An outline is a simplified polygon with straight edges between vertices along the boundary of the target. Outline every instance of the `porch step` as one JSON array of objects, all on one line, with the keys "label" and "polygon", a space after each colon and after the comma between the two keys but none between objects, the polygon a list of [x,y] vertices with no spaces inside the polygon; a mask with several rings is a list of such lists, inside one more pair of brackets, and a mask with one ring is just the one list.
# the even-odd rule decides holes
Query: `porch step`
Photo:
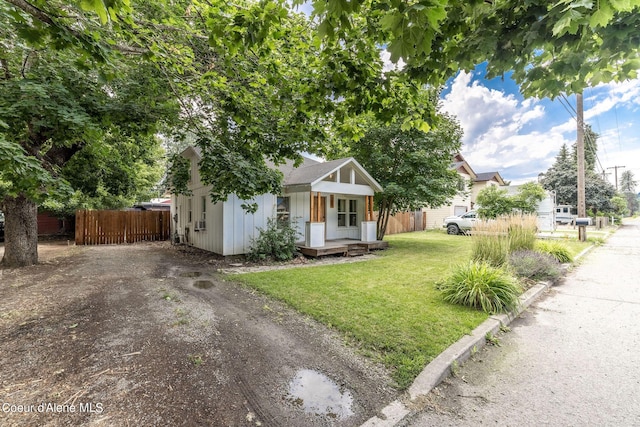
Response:
[{"label": "porch step", "polygon": [[357,244],[349,244],[347,248],[346,256],[360,256],[365,254],[369,252],[368,246],[367,245]]}]

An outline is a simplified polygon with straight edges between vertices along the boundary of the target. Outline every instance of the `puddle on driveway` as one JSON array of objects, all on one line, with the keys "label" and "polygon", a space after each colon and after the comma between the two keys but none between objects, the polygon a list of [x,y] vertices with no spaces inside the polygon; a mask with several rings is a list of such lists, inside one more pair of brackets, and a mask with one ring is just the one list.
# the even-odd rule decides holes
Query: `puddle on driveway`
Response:
[{"label": "puddle on driveway", "polygon": [[208,289],[214,286],[214,283],[210,280],[196,280],[195,282],[194,280],[193,286],[200,289]]},{"label": "puddle on driveway", "polygon": [[316,371],[307,369],[303,369],[298,371],[293,379],[289,383],[289,396],[292,401],[302,407],[305,412],[320,415],[324,415],[330,418],[344,419],[354,414],[352,410],[353,396],[347,389],[343,393],[337,384],[326,376]]}]

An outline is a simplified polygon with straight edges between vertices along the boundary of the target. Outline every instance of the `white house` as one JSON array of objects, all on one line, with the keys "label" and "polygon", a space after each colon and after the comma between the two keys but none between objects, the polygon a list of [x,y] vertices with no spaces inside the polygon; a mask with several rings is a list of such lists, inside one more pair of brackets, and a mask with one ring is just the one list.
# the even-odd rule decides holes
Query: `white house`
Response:
[{"label": "white house", "polygon": [[[325,162],[318,162],[304,157],[304,163],[296,168],[289,162],[277,168],[284,174],[283,195],[262,194],[249,201],[239,199],[231,194],[225,202],[212,203],[208,195],[211,187],[201,182],[198,167],[201,157],[199,149],[190,146],[181,154],[191,162],[191,172],[189,185],[192,195],[174,195],[172,206],[173,227],[172,234],[179,236],[181,242],[222,255],[235,255],[249,252],[252,240],[258,237],[260,229],[265,229],[269,218],[288,219],[298,232],[300,250],[311,255],[346,252],[348,243],[369,244],[376,248],[386,246],[386,242],[376,242],[376,224],[373,213],[373,197],[376,192],[383,191],[381,187],[353,157]],[[248,202],[257,204],[258,208],[255,213],[247,213],[241,205]]]}]

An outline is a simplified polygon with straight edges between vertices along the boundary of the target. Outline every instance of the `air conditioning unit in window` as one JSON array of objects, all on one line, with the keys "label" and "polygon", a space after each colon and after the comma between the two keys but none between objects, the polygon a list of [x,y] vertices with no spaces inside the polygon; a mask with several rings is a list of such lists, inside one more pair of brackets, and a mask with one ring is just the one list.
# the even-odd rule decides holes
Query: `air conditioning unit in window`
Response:
[{"label": "air conditioning unit in window", "polygon": [[206,230],[206,221],[204,220],[200,220],[202,221],[195,221],[194,227],[194,231],[199,231]]}]

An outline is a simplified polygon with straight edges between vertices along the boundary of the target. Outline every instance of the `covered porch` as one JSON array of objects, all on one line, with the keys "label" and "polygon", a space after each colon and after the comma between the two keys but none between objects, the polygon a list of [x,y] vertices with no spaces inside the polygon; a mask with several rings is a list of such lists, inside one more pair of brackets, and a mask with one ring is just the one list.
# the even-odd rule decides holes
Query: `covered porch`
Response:
[{"label": "covered porch", "polygon": [[300,243],[297,247],[298,251],[306,256],[313,257],[318,257],[330,255],[356,256],[366,254],[373,250],[379,250],[388,248],[389,244],[385,241],[372,241],[366,242],[353,239],[338,239],[334,240],[326,240],[323,247],[310,247]]}]

